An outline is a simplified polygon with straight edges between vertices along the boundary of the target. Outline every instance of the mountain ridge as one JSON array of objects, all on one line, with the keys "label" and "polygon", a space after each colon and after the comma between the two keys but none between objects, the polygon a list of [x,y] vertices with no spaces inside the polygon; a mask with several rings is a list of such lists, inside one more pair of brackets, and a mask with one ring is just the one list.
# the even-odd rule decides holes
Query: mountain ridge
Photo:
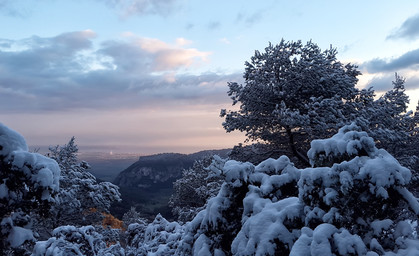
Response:
[{"label": "mountain ridge", "polygon": [[219,150],[205,150],[190,154],[172,153],[163,153],[145,156],[140,156],[137,161],[119,173],[112,183],[119,186],[123,201],[119,203],[114,204],[112,212],[116,217],[128,211],[132,205],[145,216],[154,216],[160,212],[165,218],[172,219],[170,208],[168,206],[169,199],[173,192],[173,182],[182,177],[182,170],[192,167],[194,162],[208,156],[218,155],[221,157],[227,157],[231,149],[221,149]]}]

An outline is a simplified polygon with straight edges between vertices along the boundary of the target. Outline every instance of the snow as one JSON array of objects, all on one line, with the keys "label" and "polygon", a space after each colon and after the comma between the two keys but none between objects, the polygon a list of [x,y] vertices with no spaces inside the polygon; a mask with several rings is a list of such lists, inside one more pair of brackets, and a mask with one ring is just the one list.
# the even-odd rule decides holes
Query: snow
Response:
[{"label": "snow", "polygon": [[[9,192],[8,188],[5,183],[1,184],[0,185],[0,199],[3,199],[8,197],[8,192],[9,194],[8,190]],[[3,182],[5,182],[4,179]]]},{"label": "snow", "polygon": [[[59,183],[60,169],[57,163],[53,160],[40,154],[28,152],[28,147],[23,137],[19,134],[0,123],[0,155],[5,157],[5,160],[9,162],[14,170],[21,172],[34,183],[35,188],[40,187],[54,191],[59,191]],[[4,198],[7,194],[7,187],[2,185],[4,181],[3,179],[0,189],[0,197]],[[48,196],[46,199],[50,199]]]},{"label": "snow", "polygon": [[[408,184],[411,178],[411,174],[410,170],[406,168],[401,166],[397,160],[384,150],[382,149],[376,151],[374,158],[370,158],[364,163],[359,172],[359,179],[368,180],[374,185],[374,190],[376,194],[382,196],[378,190],[380,188],[387,188],[393,185],[404,185]],[[382,197],[386,198],[385,196]]]},{"label": "snow", "polygon": [[[419,255],[419,243],[416,232],[419,202],[406,187],[413,175],[385,150],[376,148],[372,139],[355,124],[342,127],[336,135],[329,139],[313,141],[309,156],[312,167],[298,170],[285,155],[277,159],[268,159],[257,165],[230,160],[213,167],[225,181],[216,196],[210,199],[204,209],[198,213],[192,221],[182,225],[176,222],[169,222],[158,214],[151,224],[137,223],[129,225],[127,233],[131,238],[124,250],[119,244],[107,249],[102,236],[91,226],[78,227],[72,226],[62,226],[54,230],[50,239],[36,243],[33,255],[64,255],[70,250],[81,256],[91,251],[95,255],[217,255],[263,255],[320,256],[327,255],[408,256]],[[55,162],[40,155],[21,150],[26,146],[19,136],[0,126],[0,141],[5,135],[15,139],[7,143],[8,153],[4,155],[15,168],[24,172],[37,187],[47,188],[43,193],[43,199],[49,199],[51,191],[58,190],[59,168]],[[9,218],[10,233],[8,240],[12,246],[19,246],[25,241],[34,239],[32,232],[24,227],[13,226],[13,220]],[[0,183],[0,199],[8,198],[11,192],[3,179]],[[105,199],[90,190],[91,197],[101,200]],[[400,205],[406,208],[400,215],[396,212]],[[76,173],[78,180],[83,178],[80,173]],[[103,187],[113,191],[111,186]],[[406,201],[411,210],[405,207]]]},{"label": "snow", "polygon": [[297,256],[310,255],[311,253],[310,246],[312,242],[313,230],[309,229],[311,228],[304,227],[301,230],[301,235],[295,243],[290,252],[290,256]]},{"label": "snow", "polygon": [[330,224],[324,223],[326,224],[321,224],[318,226],[316,228],[313,232],[313,239],[311,245],[311,255],[314,256],[332,255],[330,242],[329,241],[337,230],[338,229],[334,226]]},{"label": "snow", "polygon": [[334,200],[335,201],[338,196],[338,192],[332,188],[326,188],[325,191],[326,194],[325,195],[323,198],[323,201],[328,205],[333,205]]},{"label": "snow", "polygon": [[383,230],[387,230],[393,225],[393,221],[389,219],[384,219],[386,220],[376,220],[371,223],[371,227],[373,228],[374,232],[375,235],[379,236],[382,232]]},{"label": "snow", "polygon": [[233,186],[238,187],[243,183],[241,182],[247,182],[248,174],[254,170],[254,165],[250,163],[246,162],[244,163],[233,160],[231,160],[226,162],[223,169],[223,173],[225,176],[225,180],[233,185]]},{"label": "snow", "polygon": [[280,158],[276,159],[274,159],[270,158],[262,162],[256,166],[255,171],[256,172],[260,172],[265,173],[271,175],[277,174],[281,174],[282,171],[290,165],[293,165],[287,156],[281,156]]},{"label": "snow", "polygon": [[0,156],[8,156],[11,152],[16,151],[28,151],[28,147],[24,138],[22,135],[0,123]]},{"label": "snow", "polygon": [[365,132],[359,130],[361,129],[353,123],[351,125],[347,125],[339,129],[338,133],[330,138],[326,139],[320,139],[311,141],[311,147],[307,154],[310,160],[310,164],[313,166],[317,166],[320,163],[328,160],[333,157],[348,157],[350,158],[355,156],[362,152],[368,155],[374,154],[377,149],[375,146],[374,140]]},{"label": "snow", "polygon": [[212,254],[209,248],[210,240],[206,235],[202,234],[196,239],[196,242],[194,243],[193,252],[194,255],[211,256]]},{"label": "snow", "polygon": [[23,227],[14,226],[11,231],[8,237],[8,241],[10,242],[11,247],[17,247],[24,243],[25,241],[34,240],[33,234],[31,230],[23,228]]},{"label": "snow", "polygon": [[334,241],[338,248],[338,251],[340,255],[364,255],[366,252],[366,247],[364,243],[361,238],[357,235],[353,235],[349,233],[350,232],[345,229],[341,229],[338,233],[333,234]]},{"label": "snow", "polygon": [[[259,255],[270,255],[274,254],[275,246],[274,240],[278,239],[290,248],[293,244],[296,237],[296,234],[288,230],[284,223],[286,220],[292,220],[300,215],[302,209],[297,197],[291,197],[274,203],[268,201],[258,213],[254,213],[250,218],[248,218],[237,235],[232,244],[232,250],[233,254],[244,255],[250,255],[254,254]],[[258,203],[257,199],[254,203]]]},{"label": "snow", "polygon": [[[411,171],[401,165],[396,159],[384,150],[376,148],[372,139],[353,124],[341,128],[338,134],[329,139],[314,141],[309,155],[313,167],[300,170],[294,167],[288,158],[268,159],[253,168],[250,164],[229,161],[226,169],[222,168],[221,173],[230,173],[217,196],[209,201],[208,206],[188,225],[187,240],[195,253],[214,254],[216,249],[221,250],[218,239],[223,237],[219,232],[227,227],[231,228],[232,223],[228,223],[226,217],[232,214],[241,214],[241,224],[226,232],[237,232],[231,243],[231,255],[291,255],[295,256],[318,255],[418,255],[417,245],[419,241],[414,240],[413,222],[407,219],[378,218],[392,210],[387,208],[390,202],[399,202],[403,198],[416,213],[419,209],[418,200],[404,187],[411,181]],[[246,193],[242,201],[242,210],[235,204],[238,191]],[[294,187],[296,192],[290,192]]]},{"label": "snow", "polygon": [[[0,238],[4,238],[3,246],[18,247],[28,241],[34,240],[34,236],[31,230],[32,217],[40,213],[42,214],[48,211],[51,202],[55,202],[55,198],[51,197],[51,194],[59,191],[59,185],[60,169],[57,163],[53,160],[40,154],[28,152],[28,147],[23,137],[19,134],[0,123],[0,154],[1,168],[0,172],[1,176],[0,185],[0,207],[2,207],[1,226]],[[35,203],[39,203],[40,207],[34,207]]]},{"label": "snow", "polygon": [[418,215],[419,215],[419,203],[417,199],[417,198],[414,197],[412,193],[407,190],[406,188],[396,187],[396,189],[408,203],[412,210]]},{"label": "snow", "polygon": [[394,233],[396,237],[410,237],[415,238],[413,232],[413,228],[411,222],[406,220],[407,221],[401,221],[398,223],[397,224],[395,229],[395,233]]},{"label": "snow", "polygon": [[69,255],[70,251],[74,255],[97,255],[106,248],[106,245],[101,234],[97,233],[93,226],[87,226],[77,227],[69,225],[56,228],[52,233],[53,236],[46,241],[41,241],[36,243],[33,252],[32,256],[53,256],[57,255],[62,256]]}]

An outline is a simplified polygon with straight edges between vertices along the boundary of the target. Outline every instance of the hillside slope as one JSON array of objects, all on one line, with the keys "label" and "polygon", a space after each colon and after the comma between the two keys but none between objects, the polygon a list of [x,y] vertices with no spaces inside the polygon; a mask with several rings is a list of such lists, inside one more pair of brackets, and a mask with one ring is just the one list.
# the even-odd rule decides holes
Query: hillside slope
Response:
[{"label": "hillside slope", "polygon": [[115,216],[122,217],[122,214],[126,212],[133,206],[141,213],[143,217],[154,217],[157,213],[161,213],[165,218],[172,219],[171,212],[167,204],[173,191],[173,182],[180,178],[183,169],[192,167],[194,161],[216,154],[225,158],[231,149],[223,149],[221,150],[208,150],[190,154],[166,153],[148,156],[141,156],[139,160],[121,172],[115,179],[113,183],[119,186],[122,197],[122,202],[114,204],[112,208],[112,212]]}]

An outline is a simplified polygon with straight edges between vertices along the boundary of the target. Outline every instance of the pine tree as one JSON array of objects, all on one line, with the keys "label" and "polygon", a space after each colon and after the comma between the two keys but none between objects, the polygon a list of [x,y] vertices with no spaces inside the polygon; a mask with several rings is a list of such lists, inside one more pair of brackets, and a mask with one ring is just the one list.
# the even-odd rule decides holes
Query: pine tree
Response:
[{"label": "pine tree", "polygon": [[34,234],[32,231],[32,215],[36,214],[44,219],[49,216],[51,206],[57,203],[57,199],[56,195],[59,190],[59,184],[60,170],[58,164],[53,160],[37,153],[32,153],[28,152],[28,147],[23,137],[19,134],[0,123],[0,253],[4,253],[9,252],[18,255],[23,255],[27,252],[23,244],[30,241],[34,241]]},{"label": "pine tree", "polygon": [[350,64],[344,65],[336,59],[337,51],[333,48],[323,51],[311,41],[304,45],[300,41],[294,42],[287,42],[283,40],[277,45],[269,44],[264,53],[256,51],[250,62],[245,62],[244,85],[233,82],[228,84],[229,90],[228,94],[233,101],[233,105],[240,104],[240,109],[233,111],[221,110],[221,116],[226,118],[223,125],[227,132],[238,130],[244,132],[250,140],[259,140],[272,144],[278,149],[285,144],[285,153],[291,157],[297,157],[306,167],[308,163],[305,153],[309,146],[306,142],[314,138],[326,137],[353,118],[355,107],[354,101],[359,92],[355,87],[360,73],[355,66]]},{"label": "pine tree", "polygon": [[53,159],[57,161],[61,169],[59,199],[61,203],[55,206],[53,210],[57,216],[56,221],[53,225],[55,227],[62,225],[83,225],[100,224],[102,217],[102,212],[108,213],[112,202],[121,200],[118,186],[108,182],[98,182],[94,176],[88,170],[90,167],[88,163],[84,161],[80,162],[77,155],[78,151],[78,147],[75,143],[75,139],[73,136],[68,143],[63,146],[50,147],[50,152],[49,156]]},{"label": "pine tree", "polygon": [[187,169],[182,170],[182,177],[173,183],[174,192],[169,201],[169,205],[172,209],[173,214],[178,218],[178,221],[184,222],[192,220],[199,211],[203,209],[208,199],[216,195],[221,187],[222,181],[219,177],[213,176],[210,170],[215,166],[221,164],[226,161],[217,156],[205,157],[204,159],[195,161],[192,167]]}]

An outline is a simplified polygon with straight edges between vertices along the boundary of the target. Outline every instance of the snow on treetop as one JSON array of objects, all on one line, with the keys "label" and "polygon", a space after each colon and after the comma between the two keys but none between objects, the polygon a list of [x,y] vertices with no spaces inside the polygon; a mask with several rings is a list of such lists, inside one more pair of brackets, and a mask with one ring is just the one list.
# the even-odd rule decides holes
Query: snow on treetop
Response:
[{"label": "snow on treetop", "polygon": [[[33,183],[35,188],[42,188],[49,189],[52,191],[59,191],[59,179],[61,171],[56,161],[37,153],[32,153],[28,152],[28,147],[23,136],[0,123],[0,158],[4,158],[11,166],[11,169],[17,172],[21,172]],[[5,184],[1,184],[1,193],[3,198],[7,197],[8,191]],[[45,190],[42,199],[45,200],[50,200],[49,191]]]},{"label": "snow on treetop", "polygon": [[280,174],[285,168],[289,166],[293,166],[293,165],[287,156],[284,155],[277,159],[268,158],[270,159],[265,160],[255,167],[255,172],[262,172],[271,175],[276,174]]},{"label": "snow on treetop", "polygon": [[248,174],[252,172],[253,172],[254,168],[255,168],[253,164],[246,162],[244,163],[233,160],[230,160],[225,163],[223,170],[223,174],[225,175],[225,180],[230,183],[234,186],[238,187],[242,185],[242,181],[247,182]]},{"label": "snow on treetop", "polygon": [[28,147],[25,140],[23,136],[18,133],[17,132],[10,129],[1,123],[0,124],[0,156],[7,156],[13,151],[28,151]]},{"label": "snow on treetop", "polygon": [[334,162],[330,162],[333,158],[336,163],[336,159],[348,160],[356,156],[374,156],[377,152],[373,138],[369,137],[367,133],[362,131],[354,122],[350,125],[347,125],[341,128],[337,134],[330,138],[326,139],[313,140],[311,143],[311,147],[307,154],[310,160],[310,163],[313,167],[318,166],[331,166]]}]

